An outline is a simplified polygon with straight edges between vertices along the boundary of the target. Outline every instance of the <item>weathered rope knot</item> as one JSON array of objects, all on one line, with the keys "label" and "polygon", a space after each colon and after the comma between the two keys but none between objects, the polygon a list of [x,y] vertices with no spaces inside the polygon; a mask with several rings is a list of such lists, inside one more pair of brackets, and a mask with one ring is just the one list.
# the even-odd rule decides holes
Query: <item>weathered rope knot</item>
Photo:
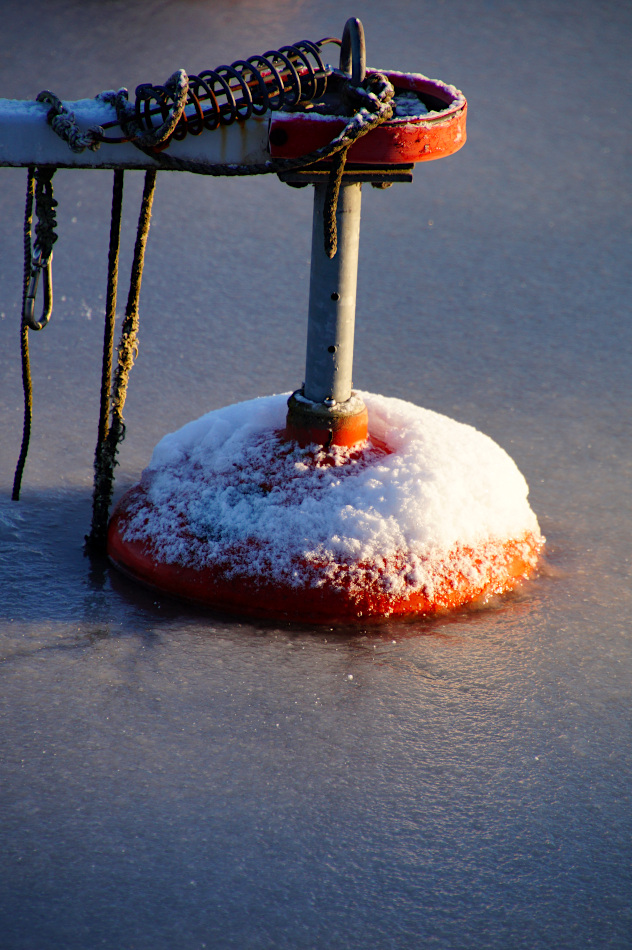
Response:
[{"label": "weathered rope knot", "polygon": [[58,240],[58,235],[54,232],[57,225],[56,210],[58,203],[53,196],[52,178],[57,170],[53,167],[38,167],[35,174],[35,206],[37,221],[35,228],[35,234],[34,251],[42,253],[45,258],[50,257],[54,243]]},{"label": "weathered rope knot", "polygon": [[99,126],[90,128],[84,132],[77,124],[75,115],[67,109],[56,95],[47,90],[43,90],[36,98],[37,102],[46,103],[51,106],[47,114],[47,121],[55,133],[66,141],[72,151],[76,153],[81,153],[87,148],[93,151],[99,149],[104,130]]},{"label": "weathered rope knot", "polygon": [[395,89],[385,75],[379,72],[372,72],[358,84],[354,84],[350,78],[344,85],[342,91],[343,103],[349,105],[353,111],[364,108],[368,112],[381,115],[387,106],[392,112],[392,108],[389,104],[395,93]]},{"label": "weathered rope knot", "polygon": [[[183,69],[179,69],[170,76],[163,86],[157,86],[147,83],[139,85],[135,90],[136,99],[133,107],[128,101],[128,90],[123,88],[114,93],[102,93],[101,98],[115,106],[119,124],[125,135],[129,139],[140,149],[150,149],[163,148],[167,146],[184,112],[188,97],[189,81],[187,74]],[[162,123],[155,128],[151,125],[150,108],[152,101],[157,102],[161,111]],[[148,130],[143,124],[143,113],[146,122],[151,126]]]},{"label": "weathered rope knot", "polygon": [[395,91],[393,86],[383,74],[376,71],[357,84],[348,79],[343,88],[343,99],[354,108],[360,107],[347,124],[344,133],[351,141],[334,154],[328,182],[324,208],[324,245],[327,256],[332,260],[337,251],[337,228],[336,215],[340,188],[348,151],[352,144],[368,132],[392,118],[393,108],[390,100],[394,97]]}]

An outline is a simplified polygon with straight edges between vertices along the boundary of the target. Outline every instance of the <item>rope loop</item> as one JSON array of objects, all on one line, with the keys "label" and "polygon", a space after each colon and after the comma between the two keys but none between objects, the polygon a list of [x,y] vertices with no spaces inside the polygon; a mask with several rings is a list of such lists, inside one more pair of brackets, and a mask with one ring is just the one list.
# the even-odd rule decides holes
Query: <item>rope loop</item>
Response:
[{"label": "rope loop", "polygon": [[[170,76],[163,86],[155,86],[151,84],[142,84],[137,87],[134,114],[137,131],[134,136],[134,143],[143,148],[166,148],[184,112],[189,90],[189,79],[184,69],[179,69]],[[156,102],[160,110],[162,121],[160,125],[154,127],[151,114],[151,103]],[[122,115],[126,121],[129,114],[125,109]],[[121,127],[128,132],[122,122]]]},{"label": "rope loop", "polygon": [[[382,114],[385,106],[389,104],[395,93],[394,87],[383,73],[377,72],[370,72],[361,83],[355,84],[352,80],[348,80],[343,87],[343,99],[356,110],[363,109],[375,115]],[[389,119],[392,115],[392,106],[389,106]]]},{"label": "rope loop", "polygon": [[[55,231],[57,225],[55,209],[58,203],[53,196],[52,179],[56,169],[52,167],[39,167],[34,171],[35,189],[35,209],[37,220],[35,228],[36,237],[33,246],[33,253],[31,257],[27,290],[24,298],[22,314],[23,323],[31,329],[36,331],[44,328],[51,319],[53,304],[52,271],[53,246],[58,236]],[[44,302],[42,314],[39,320],[35,319],[34,310],[40,275],[43,275],[44,289]]]},{"label": "rope loop", "polygon": [[325,252],[330,259],[334,258],[337,251],[337,222],[336,217],[339,194],[347,156],[351,144],[363,135],[390,119],[393,114],[391,100],[394,95],[394,88],[387,78],[379,72],[375,72],[362,79],[360,83],[355,84],[352,78],[347,80],[343,89],[343,98],[361,106],[352,117],[344,131],[352,141],[334,154],[332,166],[328,180],[323,219]]},{"label": "rope loop", "polygon": [[80,153],[87,148],[93,151],[98,150],[103,134],[103,129],[99,126],[90,128],[85,131],[81,130],[76,121],[75,115],[67,109],[56,95],[47,90],[43,90],[36,98],[37,102],[46,103],[51,106],[47,114],[47,121],[55,133],[65,140],[73,152]]}]

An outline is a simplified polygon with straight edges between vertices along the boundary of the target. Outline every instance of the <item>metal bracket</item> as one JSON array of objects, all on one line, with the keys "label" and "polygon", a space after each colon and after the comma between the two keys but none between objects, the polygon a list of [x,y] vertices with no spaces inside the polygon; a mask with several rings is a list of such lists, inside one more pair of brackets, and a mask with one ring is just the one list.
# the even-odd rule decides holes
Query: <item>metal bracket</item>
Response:
[{"label": "metal bracket", "polygon": [[[408,183],[412,182],[414,165],[410,164],[405,165],[397,164],[378,166],[346,162],[342,178],[342,183],[370,183],[374,185],[383,187],[390,184],[403,182]],[[303,169],[298,169],[288,172],[278,173],[279,179],[287,184],[298,187],[309,184],[317,184],[327,181],[332,167],[332,162],[320,162]]]}]

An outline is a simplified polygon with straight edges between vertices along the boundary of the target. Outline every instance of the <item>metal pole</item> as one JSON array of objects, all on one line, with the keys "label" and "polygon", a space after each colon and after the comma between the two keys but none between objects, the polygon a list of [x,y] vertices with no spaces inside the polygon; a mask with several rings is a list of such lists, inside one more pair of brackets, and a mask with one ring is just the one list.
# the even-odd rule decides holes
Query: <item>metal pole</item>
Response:
[{"label": "metal pole", "polygon": [[361,185],[357,183],[342,184],[340,188],[337,211],[338,246],[336,255],[331,260],[325,252],[323,237],[323,218],[327,184],[315,184],[306,365],[304,393],[305,398],[316,403],[343,403],[349,400],[351,393],[360,222],[361,204]]}]

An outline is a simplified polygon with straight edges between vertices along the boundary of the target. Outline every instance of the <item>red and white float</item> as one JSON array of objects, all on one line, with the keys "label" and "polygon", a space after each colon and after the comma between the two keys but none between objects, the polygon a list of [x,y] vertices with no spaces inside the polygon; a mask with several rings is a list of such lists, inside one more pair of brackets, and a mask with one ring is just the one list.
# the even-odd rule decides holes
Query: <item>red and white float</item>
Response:
[{"label": "red and white float", "polygon": [[471,427],[400,400],[362,393],[370,418],[370,437],[354,446],[301,446],[284,433],[287,396],[268,397],[215,410],[160,441],[140,482],[118,504],[110,524],[108,547],[112,562],[131,577],[164,592],[240,614],[327,623],[381,617],[434,614],[508,591],[533,572],[543,540],[535,516],[527,503],[527,484],[509,456],[492,440]]},{"label": "red and white float", "polygon": [[[399,400],[350,390],[361,185],[352,175],[341,186],[338,207],[338,251],[333,260],[322,251],[326,184],[317,166],[304,179],[316,185],[305,386],[291,396],[272,396],[215,410],[160,441],[139,484],[125,495],[112,515],[108,537],[108,554],[115,567],[150,587],[204,605],[244,615],[321,623],[436,614],[509,591],[534,571],[544,541],[527,499],[527,484],[509,456],[493,441],[471,427]],[[392,118],[352,145],[346,158],[356,169],[383,166],[400,166],[449,156],[465,143],[466,100],[457,89],[422,76],[387,72],[400,103]],[[290,159],[322,147],[343,130],[348,118],[306,110],[271,116],[270,155]]]},{"label": "red and white float", "polygon": [[[273,171],[290,184],[314,184],[315,196],[305,383],[291,396],[268,397],[214,411],[160,442],[141,480],[118,504],[108,528],[108,554],[115,567],[148,586],[204,605],[241,614],[328,623],[369,618],[433,614],[508,591],[534,571],[543,540],[527,499],[527,484],[502,448],[474,429],[399,400],[352,391],[351,380],[362,182],[380,185],[412,179],[412,165],[449,156],[465,144],[467,101],[455,87],[421,75],[365,69],[362,24],[350,19],[343,35],[340,70],[324,66],[319,50],[330,41],[303,42],[191,77],[179,70],[163,87],[141,86],[131,114],[118,93],[61,107],[63,121],[74,133],[98,136],[93,145],[70,151],[49,109],[50,93],[37,103],[0,102],[0,164],[106,168],[173,168],[204,173],[245,174]],[[149,142],[168,128],[155,148]]]}]

